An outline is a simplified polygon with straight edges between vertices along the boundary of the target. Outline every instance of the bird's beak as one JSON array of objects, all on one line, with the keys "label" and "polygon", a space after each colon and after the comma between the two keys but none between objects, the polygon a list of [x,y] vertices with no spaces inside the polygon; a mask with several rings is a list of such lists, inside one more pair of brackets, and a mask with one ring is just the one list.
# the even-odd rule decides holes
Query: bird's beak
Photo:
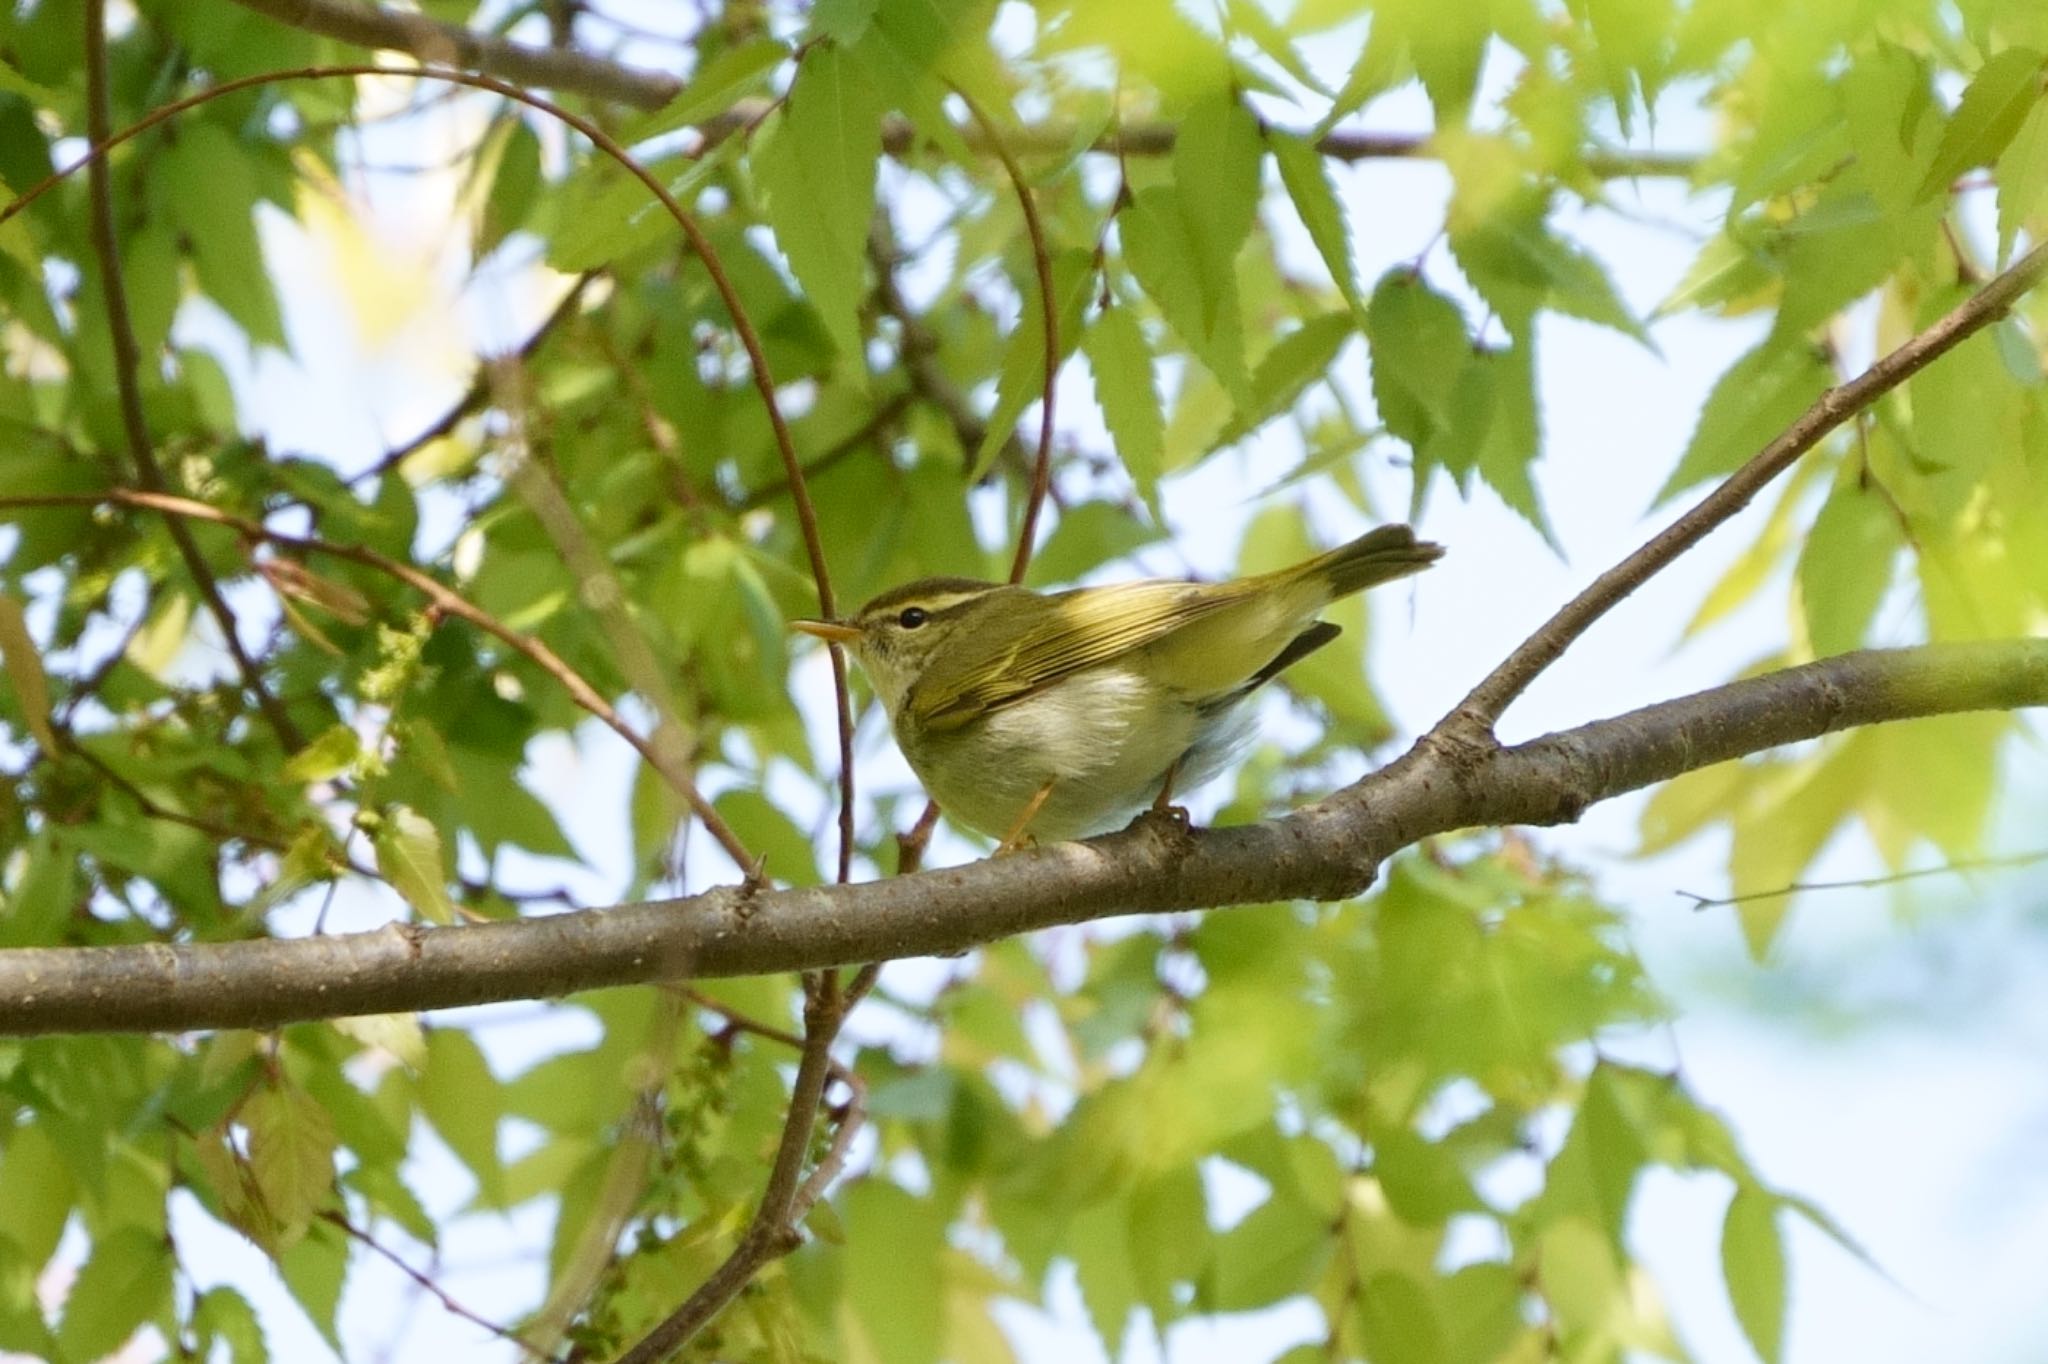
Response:
[{"label": "bird's beak", "polygon": [[832,643],[847,645],[854,643],[862,637],[862,633],[857,627],[838,622],[813,619],[798,619],[791,622],[791,628]]}]

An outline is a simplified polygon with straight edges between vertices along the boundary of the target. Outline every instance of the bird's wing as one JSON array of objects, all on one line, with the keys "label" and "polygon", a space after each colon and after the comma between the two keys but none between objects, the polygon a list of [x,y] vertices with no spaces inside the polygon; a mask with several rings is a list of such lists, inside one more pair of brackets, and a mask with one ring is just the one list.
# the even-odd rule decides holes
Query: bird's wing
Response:
[{"label": "bird's wing", "polygon": [[912,691],[912,706],[927,729],[951,730],[1030,696],[1067,677],[1146,646],[1241,599],[1238,583],[1202,584],[1168,581],[1146,581],[1074,590],[1041,599],[1049,620],[996,647],[977,648],[969,641],[931,669]]}]

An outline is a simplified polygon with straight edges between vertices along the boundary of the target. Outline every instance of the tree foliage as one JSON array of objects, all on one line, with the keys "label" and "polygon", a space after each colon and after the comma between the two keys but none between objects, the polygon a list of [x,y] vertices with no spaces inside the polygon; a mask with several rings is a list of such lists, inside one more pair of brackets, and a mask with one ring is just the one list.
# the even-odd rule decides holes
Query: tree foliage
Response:
[{"label": "tree foliage", "polygon": [[[841,758],[796,702],[807,658],[783,623],[915,577],[1003,576],[1049,455],[1055,494],[1028,581],[1062,583],[1117,563],[1164,534],[1160,490],[1259,436],[1282,497],[1253,517],[1239,559],[1247,572],[1306,553],[1301,489],[1374,516],[1416,510],[1483,485],[1553,539],[1531,470],[1546,455],[1538,358],[1556,316],[1645,343],[1682,314],[1764,319],[1762,339],[1715,384],[1665,487],[1668,500],[1739,469],[1850,371],[1946,316],[2036,241],[2048,201],[2048,13],[2033,0],[933,3],[914,0],[705,7],[701,27],[654,48],[683,81],[666,105],[598,80],[559,93],[692,215],[694,243],[645,183],[586,137],[502,92],[422,77],[292,77],[193,106],[0,221],[0,948],[237,941],[305,933],[340,889],[425,925],[547,913],[569,868],[594,866],[536,773],[536,753],[632,739],[630,787],[616,793],[631,855],[607,899],[622,902],[740,879],[830,881]],[[993,1310],[1073,1273],[1088,1321],[1113,1354],[1136,1321],[1153,1330],[1306,1297],[1322,1312],[1330,1357],[1434,1364],[1688,1356],[1635,1258],[1631,1200],[1646,1170],[1703,1172],[1730,1189],[1721,1259],[1734,1312],[1761,1358],[1779,1359],[1786,1316],[1784,1228],[1814,1206],[1772,1185],[1685,1078],[1617,1060],[1605,1044],[1663,1015],[1600,878],[1552,864],[1515,836],[1473,833],[1403,856],[1357,901],[1133,920],[1059,949],[1011,938],[927,974],[885,977],[828,1063],[802,1050],[825,1002],[849,1003],[853,979],[774,977],[602,991],[549,1006],[583,1038],[515,1066],[492,1054],[461,1016],[407,1013],[202,1036],[41,1036],[0,1043],[0,1349],[88,1360],[152,1329],[169,1351],[236,1362],[267,1357],[247,1285],[217,1283],[189,1259],[190,1225],[227,1227],[269,1256],[291,1297],[338,1351],[350,1278],[383,1252],[425,1260],[449,1233],[449,1201],[420,1186],[430,1132],[469,1175],[471,1215],[544,1208],[540,1298],[484,1314],[541,1355],[613,1358],[673,1312],[759,1231],[748,1229],[779,1152],[803,1238],[759,1244],[753,1279],[693,1341],[704,1359],[982,1362],[1014,1357]],[[2020,638],[2048,604],[2048,414],[2038,307],[2029,301],[1891,387],[1768,491],[1769,518],[1690,625],[1702,631],[1746,602],[1783,596],[1783,646],[1751,672],[1900,640]],[[279,223],[333,221],[367,127],[456,100],[482,134],[446,172],[458,181],[473,268],[523,268],[558,302],[515,355],[485,363],[445,420],[359,468],[273,447],[230,377],[248,353],[288,348]],[[1999,711],[1858,729],[1842,738],[1705,768],[1661,788],[1643,811],[1643,847],[1730,828],[1735,911],[1758,955],[1780,930],[1784,893],[1841,829],[1859,827],[1892,866],[1979,854],[2015,720]],[[171,102],[268,71],[363,60],[260,5],[144,0],[101,50],[86,39],[100,0],[41,0],[0,17],[0,195],[14,199],[70,164],[104,113],[119,130]],[[1241,771],[1223,822],[1255,820],[1331,785],[1327,760],[1393,737],[1367,681],[1363,607],[1341,607],[1342,639],[1285,677],[1303,743],[1261,750]],[[1618,210],[1628,175],[1683,177],[1723,211],[1719,230],[1652,316],[1638,316],[1566,221]],[[1409,265],[1366,279],[1339,179],[1351,158],[1432,157],[1449,174],[1441,241]],[[886,874],[922,794],[889,780],[864,784],[851,810],[856,874]],[[433,21],[543,42],[554,7],[422,7]],[[1655,115],[1679,100],[1713,115],[1697,155],[1638,154]],[[1384,454],[1412,460],[1412,508],[1373,506],[1361,470]],[[1377,107],[1420,84],[1434,127],[1374,140]],[[56,1265],[76,1265],[57,1307],[37,1293]],[[1218,1171],[1259,1190],[1227,1208]]]}]

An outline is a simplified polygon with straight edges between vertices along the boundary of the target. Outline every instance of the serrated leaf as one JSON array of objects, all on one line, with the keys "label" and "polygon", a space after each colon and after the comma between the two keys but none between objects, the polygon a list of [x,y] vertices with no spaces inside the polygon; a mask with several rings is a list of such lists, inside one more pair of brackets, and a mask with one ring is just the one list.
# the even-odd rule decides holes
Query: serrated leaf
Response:
[{"label": "serrated leaf", "polygon": [[1155,185],[1140,191],[1118,219],[1119,231],[1130,272],[1189,349],[1240,406],[1250,406],[1250,375],[1245,362],[1243,328],[1235,271],[1212,274],[1205,265],[1200,248],[1186,220],[1180,196],[1173,190]]},{"label": "serrated leaf", "polygon": [[1809,641],[1817,658],[1843,653],[1860,646],[1892,580],[1896,552],[1902,543],[1896,514],[1880,488],[1852,477],[1839,481],[1819,513],[1800,551],[1797,574]]},{"label": "serrated leaf", "polygon": [[1411,272],[1396,270],[1381,278],[1368,305],[1372,389],[1381,420],[1388,430],[1421,452],[1439,432],[1451,428],[1457,382],[1472,348],[1461,310]]},{"label": "serrated leaf", "polygon": [[336,723],[288,759],[281,769],[281,776],[288,782],[307,784],[329,780],[350,770],[361,756],[362,752],[359,736],[346,725]]},{"label": "serrated leaf", "polygon": [[13,690],[26,727],[46,756],[56,753],[57,740],[50,724],[50,705],[48,679],[38,650],[28,630],[24,611],[19,601],[10,594],[0,593],[0,666]]},{"label": "serrated leaf", "polygon": [[1776,1218],[1777,1204],[1771,1196],[1752,1186],[1740,1187],[1729,1205],[1723,1230],[1721,1249],[1723,1271],[1736,1317],[1764,1364],[1778,1364],[1783,1346],[1786,1289],[1784,1248]]},{"label": "serrated leaf", "polygon": [[335,1030],[367,1046],[384,1050],[412,1069],[420,1069],[427,1061],[426,1040],[417,1013],[387,1013],[383,1014],[349,1016],[333,1019],[331,1023]]},{"label": "serrated leaf", "polygon": [[451,924],[456,914],[446,886],[441,837],[432,822],[408,806],[396,806],[387,811],[371,837],[379,872],[424,919],[437,924]]},{"label": "serrated leaf", "polygon": [[1104,308],[1081,338],[1093,377],[1095,397],[1119,456],[1142,497],[1158,518],[1158,482],[1163,471],[1165,426],[1151,348],[1132,309],[1119,303]]},{"label": "serrated leaf", "polygon": [[1227,444],[1240,439],[1291,407],[1311,384],[1326,377],[1343,346],[1357,333],[1356,320],[1348,311],[1311,317],[1278,341],[1262,358],[1252,377],[1254,406],[1236,413],[1220,439]]},{"label": "serrated leaf", "polygon": [[324,1108],[299,1089],[282,1085],[257,1091],[244,1105],[239,1115],[249,1132],[249,1165],[272,1225],[273,1249],[297,1241],[316,1212],[331,1198],[335,1171],[335,1137],[332,1120]]},{"label": "serrated leaf", "polygon": [[[1174,182],[1200,265],[1211,278],[1233,277],[1236,256],[1245,243],[1256,219],[1261,183],[1261,162],[1264,150],[1257,121],[1232,93],[1224,93],[1196,104],[1182,117],[1173,152]],[[1214,330],[1218,295],[1205,293],[1205,323]]]},{"label": "serrated leaf", "polygon": [[270,1354],[260,1320],[246,1298],[232,1288],[223,1285],[207,1290],[194,1304],[191,1315],[192,1330],[198,1338],[201,1357],[212,1358],[211,1346],[219,1344],[227,1345],[230,1364],[268,1364]]},{"label": "serrated leaf", "polygon": [[1803,341],[1786,342],[1768,339],[1739,358],[1716,383],[1704,405],[1689,445],[1655,501],[1660,503],[1700,481],[1731,472],[1760,451],[1824,393],[1835,378],[1823,356]]},{"label": "serrated leaf", "polygon": [[1923,200],[1943,191],[1963,171],[1996,161],[2043,95],[2043,78],[2048,62],[2038,50],[2016,46],[1991,56],[1972,79],[1943,133],[1932,164],[1916,193]]},{"label": "serrated leaf", "polygon": [[790,56],[787,46],[768,37],[755,37],[734,45],[702,65],[679,92],[664,106],[626,124],[617,137],[627,147],[705,120],[723,112],[760,83],[760,78]]},{"label": "serrated leaf", "polygon": [[1141,521],[1125,506],[1110,501],[1089,501],[1062,511],[1056,528],[1032,560],[1029,583],[1055,584],[1075,581],[1089,572],[1162,538],[1162,531]]},{"label": "serrated leaf", "polygon": [[[1035,273],[1017,323],[1005,347],[1004,362],[997,381],[997,396],[979,449],[974,454],[968,480],[971,485],[987,472],[1023,413],[1045,390],[1045,317]],[[1081,328],[1081,318],[1094,281],[1093,259],[1087,252],[1059,251],[1050,260],[1059,362],[1075,350]]]},{"label": "serrated leaf", "polygon": [[70,1287],[57,1337],[66,1359],[91,1360],[111,1356],[139,1327],[169,1306],[172,1286],[172,1255],[166,1240],[141,1228],[119,1225],[96,1239],[85,1263]]},{"label": "serrated leaf", "polygon": [[[608,160],[592,162],[584,171],[554,187],[547,198],[554,206],[546,262],[558,272],[575,273],[595,269],[681,230],[664,206],[637,177]],[[698,190],[734,160],[744,140],[733,137],[695,158],[671,157],[648,163],[647,167],[687,211]]]},{"label": "serrated leaf", "polygon": [[1356,279],[1349,224],[1336,197],[1325,159],[1309,140],[1280,130],[1267,130],[1266,143],[1272,151],[1283,184],[1340,293],[1358,317],[1361,329],[1365,328],[1366,306]]},{"label": "serrated leaf", "polygon": [[855,58],[831,42],[814,47],[801,64],[780,116],[749,158],[763,196],[764,213],[779,246],[853,376],[865,372],[859,310],[862,302],[865,252],[874,207],[876,166],[881,150],[882,104],[867,75]]}]

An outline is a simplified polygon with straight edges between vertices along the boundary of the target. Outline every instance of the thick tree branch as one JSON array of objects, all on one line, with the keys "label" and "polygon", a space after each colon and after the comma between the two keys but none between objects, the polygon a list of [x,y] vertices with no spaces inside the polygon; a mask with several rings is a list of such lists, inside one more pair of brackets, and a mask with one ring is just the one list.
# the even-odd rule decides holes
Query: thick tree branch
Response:
[{"label": "thick tree branch", "polygon": [[608,985],[762,973],[957,951],[1033,929],[1133,913],[1220,907],[1292,898],[1339,899],[1362,891],[1384,858],[1426,836],[1468,827],[1570,822],[1591,804],[1717,762],[1860,725],[1945,713],[2048,705],[2048,639],[1857,652],[1717,688],[1496,751],[1426,739],[1399,760],[1324,801],[1264,824],[1193,831],[1150,818],[1117,835],[873,883],[775,891],[723,888],[686,898],[514,921],[431,929],[393,925],[373,932],[302,940],[0,951],[0,1034],[264,1027],[304,1019],[554,996]]},{"label": "thick tree branch", "polygon": [[408,53],[424,61],[465,68],[516,83],[650,109],[665,105],[682,87],[681,81],[664,73],[630,67],[567,48],[531,46],[413,13],[345,0],[235,0],[243,6],[287,25],[364,47]]},{"label": "thick tree branch", "polygon": [[[349,43],[410,54],[423,61],[467,68],[518,83],[651,110],[665,105],[685,87],[673,76],[617,63],[570,49],[536,47],[408,13],[345,0],[234,0],[277,21]],[[1432,158],[1431,140],[1425,135],[1332,131],[1315,144],[1323,156],[1342,161]],[[1585,158],[1586,169],[1600,178],[1690,177],[1700,158],[1689,154],[1595,150]],[[1102,154],[1155,156],[1170,153],[1178,132],[1170,122],[1129,124],[1097,139],[1090,150]],[[1072,147],[1076,130],[1072,125],[1045,123],[1004,134],[1005,143],[1021,154],[1062,154]],[[749,126],[762,112],[758,101],[745,101],[699,128],[714,141]],[[892,157],[906,154],[922,141],[908,120],[892,117],[884,124],[884,148]],[[978,153],[996,150],[981,128],[970,123],[955,130]]]},{"label": "thick tree branch", "polygon": [[1689,548],[1742,510],[1761,490],[1848,419],[2000,317],[2048,272],[2048,241],[2038,245],[1937,322],[1877,361],[1855,378],[1831,388],[1767,446],[1667,528],[1596,579],[1518,647],[1437,726],[1437,733],[1484,741],[1505,708],[1598,619]]}]

